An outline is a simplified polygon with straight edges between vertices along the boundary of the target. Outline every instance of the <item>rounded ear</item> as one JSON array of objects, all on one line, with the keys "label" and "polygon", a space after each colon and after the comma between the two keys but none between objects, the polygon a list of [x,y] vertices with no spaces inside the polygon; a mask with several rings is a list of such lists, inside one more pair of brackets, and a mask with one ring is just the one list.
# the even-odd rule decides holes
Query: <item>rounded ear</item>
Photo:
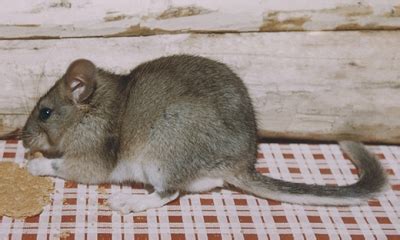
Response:
[{"label": "rounded ear", "polygon": [[67,70],[65,77],[65,82],[67,86],[67,91],[68,91],[67,95],[76,103],[81,103],[88,99],[91,96],[95,89],[96,83],[95,77],[96,73],[96,67],[91,61],[84,59],[78,59],[71,63]]}]

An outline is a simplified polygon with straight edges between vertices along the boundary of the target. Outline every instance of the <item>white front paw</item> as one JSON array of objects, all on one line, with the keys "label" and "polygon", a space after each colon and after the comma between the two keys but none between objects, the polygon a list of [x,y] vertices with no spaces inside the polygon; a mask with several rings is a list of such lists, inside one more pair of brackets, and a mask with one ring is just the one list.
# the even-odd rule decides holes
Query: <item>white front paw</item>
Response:
[{"label": "white front paw", "polygon": [[33,159],[35,160],[30,160],[27,165],[27,168],[28,172],[35,176],[51,176],[55,175],[55,172],[53,168],[51,162],[53,162],[49,159]]}]

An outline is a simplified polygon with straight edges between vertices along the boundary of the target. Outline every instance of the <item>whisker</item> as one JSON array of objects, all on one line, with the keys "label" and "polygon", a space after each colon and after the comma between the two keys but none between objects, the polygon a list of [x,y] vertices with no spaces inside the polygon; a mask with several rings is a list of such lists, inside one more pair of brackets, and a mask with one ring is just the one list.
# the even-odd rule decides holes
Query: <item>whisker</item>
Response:
[{"label": "whisker", "polygon": [[0,140],[4,140],[15,139],[15,138],[17,139],[21,139],[20,137],[22,136],[21,129],[17,128],[17,129],[11,132],[3,134],[4,135],[0,135]]}]

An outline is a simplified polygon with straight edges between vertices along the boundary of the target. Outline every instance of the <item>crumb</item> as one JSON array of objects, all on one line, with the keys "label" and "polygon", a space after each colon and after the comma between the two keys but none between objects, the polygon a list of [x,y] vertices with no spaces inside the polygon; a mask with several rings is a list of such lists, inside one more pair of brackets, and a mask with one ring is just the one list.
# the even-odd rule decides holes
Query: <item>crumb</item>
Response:
[{"label": "crumb", "polygon": [[95,190],[100,194],[107,194],[107,189],[103,186],[101,186],[97,188],[99,189]]},{"label": "crumb", "polygon": [[64,231],[61,231],[60,236],[59,234],[60,239],[64,239],[68,238],[71,234],[71,232],[66,230],[62,230]]},{"label": "crumb", "polygon": [[40,152],[27,152],[24,154],[24,158],[28,160],[30,160],[38,158],[43,158],[43,154]]},{"label": "crumb", "polygon": [[100,210],[109,210],[109,206],[107,200],[105,199],[99,199],[99,204],[98,206]]}]

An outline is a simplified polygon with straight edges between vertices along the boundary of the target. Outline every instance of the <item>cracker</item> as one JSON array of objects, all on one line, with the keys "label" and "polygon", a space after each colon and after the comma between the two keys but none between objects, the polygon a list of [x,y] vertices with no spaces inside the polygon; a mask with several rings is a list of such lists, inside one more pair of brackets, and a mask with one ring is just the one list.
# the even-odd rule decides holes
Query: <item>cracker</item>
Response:
[{"label": "cracker", "polygon": [[47,205],[52,201],[50,196],[54,189],[52,180],[48,178],[33,176],[25,169],[21,168],[16,164],[11,162],[0,162],[0,216],[6,216],[14,218],[23,218],[39,214],[43,211],[43,207]]}]

